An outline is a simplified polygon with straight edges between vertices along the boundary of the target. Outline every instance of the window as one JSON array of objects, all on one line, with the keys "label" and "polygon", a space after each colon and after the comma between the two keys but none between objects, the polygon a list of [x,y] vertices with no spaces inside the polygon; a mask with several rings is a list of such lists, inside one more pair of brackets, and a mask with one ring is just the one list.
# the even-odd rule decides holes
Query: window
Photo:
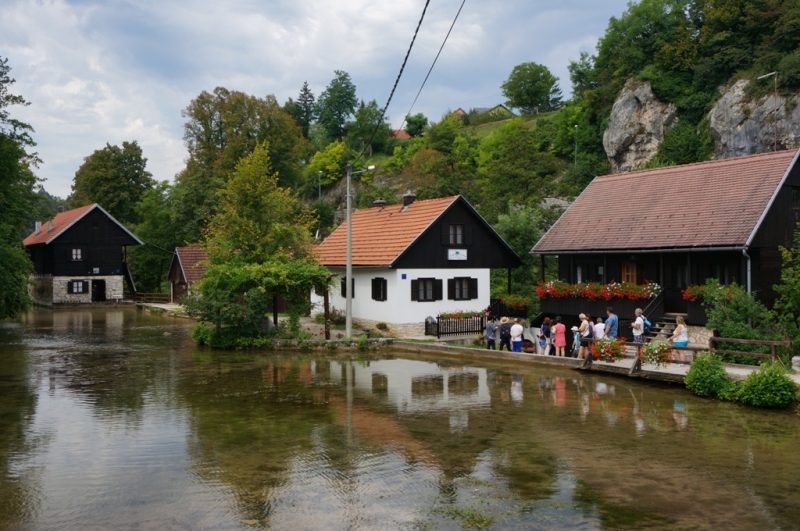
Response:
[{"label": "window", "polygon": [[460,278],[448,279],[448,300],[470,300],[478,298],[478,279],[465,277]]},{"label": "window", "polygon": [[449,227],[449,245],[464,245],[464,224],[451,224]]},{"label": "window", "polygon": [[72,280],[68,282],[68,290],[67,290],[69,294],[80,294],[88,292],[88,281]]},{"label": "window", "polygon": [[83,259],[82,256],[82,249],[72,249],[71,252],[71,257],[72,261],[80,261]]},{"label": "window", "polygon": [[581,265],[576,266],[576,283],[580,284],[581,283],[583,282],[583,276],[582,274],[583,270]]},{"label": "window", "polygon": [[622,263],[621,281],[627,283],[637,283],[637,263]]},{"label": "window", "polygon": [[[344,298],[348,297],[347,296],[347,290],[346,277],[342,277],[341,280],[341,296]],[[355,288],[354,290],[355,284],[354,279],[351,279],[351,287],[352,293],[351,297],[355,299]]]},{"label": "window", "polygon": [[433,278],[422,278],[411,281],[411,301],[431,301],[442,300],[442,280]]},{"label": "window", "polygon": [[387,280],[384,278],[373,278],[371,283],[372,285],[372,299],[378,301],[387,301]]}]

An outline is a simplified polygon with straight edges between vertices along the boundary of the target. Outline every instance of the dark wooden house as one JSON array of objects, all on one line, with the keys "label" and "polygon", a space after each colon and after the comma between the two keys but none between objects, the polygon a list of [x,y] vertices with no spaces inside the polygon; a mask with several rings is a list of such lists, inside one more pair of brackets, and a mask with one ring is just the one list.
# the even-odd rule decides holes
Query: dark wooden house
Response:
[{"label": "dark wooden house", "polygon": [[22,241],[33,262],[35,272],[30,289],[30,294],[36,303],[45,305],[80,304],[123,300],[124,284],[127,280],[131,293],[136,291],[126,261],[126,247],[136,245],[142,245],[141,241],[96,203],[56,214],[54,218],[44,222],[37,221],[34,232]]},{"label": "dark wooden house", "polygon": [[187,246],[183,247],[176,247],[170,267],[168,277],[171,284],[171,302],[178,303],[180,299],[188,295],[188,291],[190,286],[201,279],[207,268],[208,255],[203,248],[195,246]]},{"label": "dark wooden house", "polygon": [[[703,284],[707,279],[714,278],[725,284],[737,282],[770,307],[776,297],[772,287],[780,280],[781,262],[779,246],[790,247],[800,216],[800,170],[797,166],[798,151],[793,150],[745,157],[598,177],[583,192],[530,252],[558,256],[558,278],[573,283],[588,282],[657,282],[664,290],[656,301],[619,301],[617,313],[624,317],[632,316],[633,307],[650,305],[648,314],[657,317],[665,313],[687,314],[689,324],[704,325],[705,317],[700,305],[683,299],[681,291],[689,285]],[[570,299],[544,299],[541,304],[542,313],[575,316],[582,312],[603,315],[607,302]]]}]

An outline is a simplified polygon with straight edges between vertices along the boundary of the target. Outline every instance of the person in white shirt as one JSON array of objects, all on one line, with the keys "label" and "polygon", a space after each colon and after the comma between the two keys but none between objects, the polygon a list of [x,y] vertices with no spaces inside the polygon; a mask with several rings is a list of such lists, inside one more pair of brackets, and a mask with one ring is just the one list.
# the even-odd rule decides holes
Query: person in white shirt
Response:
[{"label": "person in white shirt", "polygon": [[521,324],[521,320],[516,317],[510,331],[511,335],[512,352],[521,352],[523,328]]},{"label": "person in white shirt", "polygon": [[605,336],[605,326],[601,317],[597,317],[596,322],[594,326],[594,339],[603,339]]},{"label": "person in white shirt", "polygon": [[643,311],[638,307],[635,311],[635,320],[632,325],[633,331],[633,339],[635,343],[644,344],[644,319],[642,315]]}]

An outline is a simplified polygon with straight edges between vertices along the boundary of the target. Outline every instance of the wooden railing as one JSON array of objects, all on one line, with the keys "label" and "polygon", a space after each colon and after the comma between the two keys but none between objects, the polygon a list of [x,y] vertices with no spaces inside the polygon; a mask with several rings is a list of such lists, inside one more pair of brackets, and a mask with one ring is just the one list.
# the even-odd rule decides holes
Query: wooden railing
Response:
[{"label": "wooden railing", "polygon": [[438,337],[446,336],[485,333],[486,317],[474,317],[459,319],[454,319],[450,318],[444,319],[437,317],[435,322],[429,321],[425,321],[425,334]]},{"label": "wooden railing", "polygon": [[142,303],[167,304],[171,302],[171,293],[148,293],[136,292],[136,303]]}]

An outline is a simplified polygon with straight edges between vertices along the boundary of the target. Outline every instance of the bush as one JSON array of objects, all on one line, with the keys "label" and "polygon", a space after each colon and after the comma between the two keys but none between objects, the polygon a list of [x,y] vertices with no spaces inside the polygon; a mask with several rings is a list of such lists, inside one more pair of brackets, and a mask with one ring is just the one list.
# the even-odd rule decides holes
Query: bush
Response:
[{"label": "bush", "polygon": [[210,328],[205,322],[200,322],[195,325],[191,333],[191,338],[196,342],[201,345],[208,345],[210,340],[212,330]]},{"label": "bush", "polygon": [[376,324],[376,328],[379,330],[385,331],[388,330],[388,326],[387,324],[383,322],[380,322]]},{"label": "bush", "polygon": [[738,399],[743,403],[757,407],[778,408],[785,408],[796,398],[797,388],[794,382],[786,373],[785,369],[777,364],[765,364],[761,365],[760,369],[748,375],[739,388]]},{"label": "bush", "polygon": [[357,342],[357,348],[362,351],[367,349],[368,345],[367,338],[366,334],[361,334],[358,339]]},{"label": "bush", "polygon": [[703,353],[698,355],[697,359],[693,362],[685,378],[685,384],[687,388],[699,396],[710,397],[717,397],[724,398],[720,394],[728,394],[730,383],[720,357],[716,355],[708,353]]}]

